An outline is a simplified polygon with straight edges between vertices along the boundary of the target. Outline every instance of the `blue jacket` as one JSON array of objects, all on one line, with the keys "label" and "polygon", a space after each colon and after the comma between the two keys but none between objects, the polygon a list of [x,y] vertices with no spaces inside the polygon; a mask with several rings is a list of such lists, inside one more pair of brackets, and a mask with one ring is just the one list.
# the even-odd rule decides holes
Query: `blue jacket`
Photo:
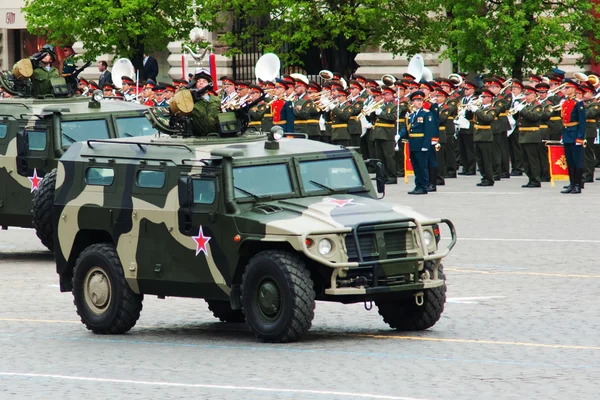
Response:
[{"label": "blue jacket", "polygon": [[295,119],[293,111],[293,105],[291,101],[286,101],[280,113],[280,121],[286,121],[286,123],[282,125],[285,133],[294,133],[294,121]]},{"label": "blue jacket", "polygon": [[[564,101],[562,108],[562,112],[564,128],[562,136],[563,143],[568,144],[575,144],[576,142],[583,143],[585,136],[586,121],[585,110],[585,105],[583,101],[577,101],[570,99]],[[570,114],[567,119],[564,114],[570,107],[569,101],[575,103],[571,110]]]},{"label": "blue jacket", "polygon": [[431,145],[432,138],[439,137],[439,128],[435,114],[422,108],[420,110],[407,114],[405,120],[406,127],[400,131],[401,138],[408,138],[410,151],[420,151],[424,148],[429,149]]}]

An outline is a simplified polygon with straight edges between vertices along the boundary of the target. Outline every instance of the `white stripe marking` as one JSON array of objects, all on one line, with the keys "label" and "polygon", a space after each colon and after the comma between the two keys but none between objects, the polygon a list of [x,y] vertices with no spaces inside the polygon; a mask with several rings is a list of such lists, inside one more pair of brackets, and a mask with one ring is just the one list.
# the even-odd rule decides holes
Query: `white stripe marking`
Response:
[{"label": "white stripe marking", "polygon": [[169,382],[144,381],[85,377],[59,375],[24,373],[0,372],[0,376],[13,377],[38,378],[61,380],[83,381],[105,383],[130,384],[152,386],[216,389],[247,391],[306,394],[359,398],[382,399],[391,400],[426,400],[416,398],[371,394],[313,390],[301,389],[272,388],[244,386],[222,385],[196,384],[192,384]]},{"label": "white stripe marking", "polygon": [[485,296],[481,297],[463,297],[451,298],[447,298],[447,302],[449,303],[466,304],[476,304],[480,303],[476,300],[484,300],[501,298],[505,298],[505,296]]},{"label": "white stripe marking", "polygon": [[[555,242],[578,243],[600,243],[600,240],[568,239],[536,239],[514,238],[467,238],[459,237],[457,241],[497,241],[520,242],[545,242],[550,243]],[[447,237],[443,237],[442,239],[451,240]]]},{"label": "white stripe marking", "polygon": [[521,195],[527,193],[525,192],[491,192],[485,191],[487,192],[480,191],[468,192],[446,191],[440,190],[435,193],[438,194],[465,194],[474,195],[472,194],[479,195]]}]

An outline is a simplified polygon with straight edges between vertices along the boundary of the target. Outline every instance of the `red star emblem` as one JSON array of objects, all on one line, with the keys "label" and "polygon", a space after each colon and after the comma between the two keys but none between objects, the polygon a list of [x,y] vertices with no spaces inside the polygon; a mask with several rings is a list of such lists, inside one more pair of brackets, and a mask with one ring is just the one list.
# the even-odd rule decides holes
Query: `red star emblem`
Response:
[{"label": "red star emblem", "polygon": [[208,255],[207,250],[207,245],[211,237],[205,236],[203,232],[202,226],[200,226],[199,231],[199,235],[191,238],[196,242],[196,257],[200,252],[204,252],[205,255]]},{"label": "red star emblem", "polygon": [[325,198],[322,203],[329,204],[333,204],[337,206],[335,207],[343,207],[346,205],[350,205],[348,204],[354,205],[353,200],[355,199],[341,199],[329,198]]},{"label": "red star emblem", "polygon": [[28,177],[31,183],[31,193],[32,193],[36,190],[38,190],[41,182],[42,182],[43,178],[38,177],[37,172],[37,171],[34,167],[34,173],[32,177]]}]

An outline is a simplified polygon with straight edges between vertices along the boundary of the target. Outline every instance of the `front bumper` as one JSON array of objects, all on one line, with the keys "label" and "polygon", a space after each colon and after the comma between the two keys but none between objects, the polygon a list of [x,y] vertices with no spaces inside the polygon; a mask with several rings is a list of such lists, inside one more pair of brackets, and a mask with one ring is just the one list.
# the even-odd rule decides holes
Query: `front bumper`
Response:
[{"label": "front bumper", "polygon": [[[305,235],[302,240],[304,254],[310,258],[333,269],[330,282],[330,287],[325,290],[325,295],[340,296],[353,296],[405,291],[413,291],[437,287],[444,285],[444,280],[439,278],[439,268],[442,260],[456,244],[457,237],[454,225],[447,219],[428,220],[420,222],[413,218],[407,217],[379,224],[371,224],[367,223],[359,224],[352,230],[348,228],[335,232],[312,232]],[[404,256],[394,256],[383,259],[367,260],[361,249],[359,234],[383,229],[410,229],[415,233],[416,243],[411,252]],[[335,262],[320,257],[309,251],[304,239],[311,236],[343,232],[352,236],[357,254],[357,261]],[[451,232],[451,240],[447,247],[428,252],[424,234],[424,226],[430,226],[446,224]],[[432,274],[424,273],[423,266],[425,262],[430,262],[432,266]]]}]

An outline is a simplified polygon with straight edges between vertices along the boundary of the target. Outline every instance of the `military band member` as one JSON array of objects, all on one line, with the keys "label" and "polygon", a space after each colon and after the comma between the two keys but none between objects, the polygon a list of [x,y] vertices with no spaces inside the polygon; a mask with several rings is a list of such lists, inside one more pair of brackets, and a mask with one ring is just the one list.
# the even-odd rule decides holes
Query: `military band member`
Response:
[{"label": "military band member", "polygon": [[542,105],[537,101],[537,92],[535,88],[531,86],[523,86],[524,100],[517,105],[515,105],[515,109],[518,113],[519,140],[522,152],[522,165],[525,173],[529,180],[527,184],[521,186],[525,188],[537,188],[541,187],[541,166],[539,154],[539,146],[541,143],[540,123],[544,112]]},{"label": "military band member", "polygon": [[315,82],[311,82],[308,87],[307,94],[307,100],[302,109],[307,117],[306,124],[306,133],[311,140],[320,140],[321,133],[320,128],[320,123],[321,111],[318,106],[317,103],[320,97],[321,87]]},{"label": "military band member", "polygon": [[[563,130],[563,126],[560,107],[555,107],[554,111],[553,111],[548,123],[549,134],[550,140],[555,141],[559,141],[561,138]],[[552,106],[557,106],[562,103],[566,99],[562,91],[558,91],[547,99],[552,103]],[[549,79],[550,91],[556,90],[562,82],[562,79],[558,76],[553,74],[548,77]]]},{"label": "military band member", "polygon": [[585,118],[585,104],[575,100],[575,90],[578,86],[577,83],[569,79],[565,79],[566,86],[564,92],[567,98],[561,105],[561,114],[564,127],[562,138],[570,180],[570,184],[560,193],[567,194],[577,194],[581,193],[583,165],[583,146],[585,138],[585,129],[586,125]]},{"label": "military band member", "polygon": [[228,76],[223,76],[220,78],[221,82],[222,91],[220,96],[222,104],[226,103],[234,98],[238,96],[236,88],[234,79]]},{"label": "military band member", "polygon": [[474,113],[474,132],[473,137],[476,161],[482,177],[481,182],[476,186],[494,186],[493,143],[493,138],[492,123],[497,120],[498,110],[492,106],[492,100],[495,95],[489,88],[483,88],[480,96],[481,102],[481,107],[477,108],[474,104],[467,107]]},{"label": "military band member", "polygon": [[164,97],[167,104],[171,104],[170,103],[176,91],[176,89],[174,85],[172,84],[166,83],[164,84],[165,88],[165,92]]},{"label": "military band member", "polygon": [[375,150],[378,158],[382,161],[387,184],[397,184],[396,167],[394,156],[395,147],[396,143],[395,138],[397,130],[397,106],[394,100],[395,91],[393,87],[384,86],[382,89],[383,105],[375,111],[377,117],[373,129],[373,138],[375,146]]},{"label": "military band member", "polygon": [[439,151],[443,152],[443,156],[445,163],[444,170],[440,169],[441,173],[440,178],[456,178],[457,174],[457,159],[456,155],[457,151],[457,145],[454,133],[454,120],[457,116],[458,112],[458,106],[460,99],[451,95],[454,88],[454,82],[448,79],[441,79],[439,82],[439,87],[445,92],[447,97],[442,107],[446,109],[446,121],[445,140],[445,146],[441,146]]},{"label": "military band member", "polygon": [[111,83],[105,83],[103,86],[103,93],[104,97],[113,97],[114,95],[115,86]]},{"label": "military band member", "polygon": [[262,123],[261,127],[263,132],[269,132],[273,126],[273,114],[271,105],[274,100],[276,100],[275,93],[275,83],[270,81],[265,81],[263,87],[265,94],[264,100],[266,105],[266,111],[263,117]]},{"label": "military band member", "polygon": [[[550,176],[548,151],[545,142],[550,140],[549,122],[553,112],[552,104],[548,98],[548,91],[550,87],[548,83],[542,82],[535,85],[538,95],[538,101],[540,102],[542,109],[542,115],[540,123],[540,134],[542,142],[538,147],[538,152],[540,161],[541,173],[541,182],[550,182]],[[533,81],[531,77],[529,81]]]},{"label": "military band member", "polygon": [[[450,136],[454,137],[454,128],[455,130],[454,120],[451,115],[451,111],[450,106],[445,102],[448,98],[448,93],[440,87],[434,93],[436,101],[439,106],[439,149],[433,152],[436,154],[439,173],[439,177],[437,179],[436,185],[445,185],[445,177],[448,176],[447,167],[447,156],[449,153],[449,149],[443,147],[447,147],[448,139]],[[430,176],[430,181],[432,180]]]},{"label": "military band member", "polygon": [[460,175],[476,175],[476,165],[474,151],[473,135],[474,129],[474,119],[473,112],[467,109],[467,105],[476,100],[475,91],[477,87],[475,83],[467,80],[464,87],[464,95],[460,101],[461,119],[456,121],[458,130],[457,135],[457,139],[460,156],[462,163],[462,171],[457,173]]},{"label": "military band member", "polygon": [[325,111],[326,107],[326,102],[332,101],[332,88],[333,86],[331,82],[324,82],[323,87],[324,93],[319,100],[317,104],[321,112],[321,118],[323,121],[321,128],[321,133],[320,140],[325,143],[331,143],[332,125],[331,117],[331,113]]},{"label": "military band member", "polygon": [[512,135],[516,135],[516,128],[512,129],[508,121],[507,111],[511,106],[511,100],[506,98],[502,91],[502,82],[496,78],[490,78],[485,80],[486,86],[495,96],[492,102],[492,106],[498,113],[497,118],[491,124],[493,133],[492,156],[494,181],[498,181],[502,178],[510,178],[509,169],[509,156],[507,132],[512,130]]},{"label": "military band member", "polygon": [[438,129],[437,122],[430,111],[423,108],[424,93],[420,91],[416,91],[409,96],[412,103],[412,111],[407,114],[405,120],[405,127],[401,131],[401,138],[407,138],[410,152],[410,159],[412,164],[415,177],[415,188],[407,194],[416,195],[427,194],[429,185],[428,164],[429,152],[431,148],[431,143]]},{"label": "military band member", "polygon": [[267,110],[266,104],[263,99],[264,95],[263,89],[258,85],[249,85],[248,110],[247,115],[248,119],[248,123],[247,127],[246,132],[260,132],[262,127],[262,121],[265,114]]},{"label": "military band member", "polygon": [[359,96],[363,89],[362,85],[357,80],[351,80],[348,85],[349,96],[347,100],[350,108],[350,118],[348,122],[348,130],[350,134],[351,146],[359,148],[360,146],[360,139],[362,132],[362,125],[360,121],[359,116],[364,106],[364,99]]},{"label": "military band member", "polygon": [[[288,82],[278,78],[275,83],[275,88],[273,96],[273,100],[271,100],[269,105],[271,114],[273,115],[273,125],[280,126],[283,128],[284,132],[293,132],[293,114],[291,102],[285,100],[285,95],[288,88]],[[268,131],[264,125],[263,127],[263,131],[270,132],[270,127]]]},{"label": "military band member", "polygon": [[586,115],[586,124],[585,137],[586,145],[583,151],[584,157],[583,183],[590,183],[594,182],[594,173],[596,165],[596,158],[593,144],[598,132],[597,133],[598,120],[600,116],[600,104],[594,99],[595,93],[594,87],[586,83],[582,83],[582,87],[584,91],[584,100]]},{"label": "military band member", "polygon": [[332,134],[331,139],[332,144],[344,146],[346,147],[350,145],[350,135],[348,131],[348,121],[350,117],[351,108],[346,101],[348,93],[342,87],[337,87],[332,96],[334,100],[338,104],[332,103],[329,107],[330,113]]},{"label": "military band member", "polygon": [[307,79],[303,78],[304,79],[296,79],[294,88],[296,99],[293,103],[294,107],[293,109],[294,117],[294,132],[302,133],[306,133],[306,129],[307,121],[309,117],[307,108],[310,107],[309,100],[306,95],[309,83]]},{"label": "military band member", "polygon": [[[518,126],[516,126],[512,134],[508,138],[508,146],[510,161],[510,176],[522,176],[523,171],[522,160],[522,151],[519,139],[520,132]],[[521,81],[517,79],[513,79],[511,89],[512,97],[510,105],[514,105],[517,97],[522,98],[523,85]],[[508,171],[507,165],[503,164],[501,168],[501,174],[506,174]]]},{"label": "military band member", "polygon": [[[398,118],[397,123],[400,130],[403,125],[404,127],[406,113],[407,113],[410,107],[410,100],[408,96],[408,88],[403,81],[397,79],[394,83],[394,88],[396,92],[394,99],[398,107]],[[394,156],[396,163],[396,177],[405,177],[404,163],[405,165],[404,152],[404,145],[397,135],[396,151]],[[413,92],[416,91],[416,86],[413,85]]]}]

